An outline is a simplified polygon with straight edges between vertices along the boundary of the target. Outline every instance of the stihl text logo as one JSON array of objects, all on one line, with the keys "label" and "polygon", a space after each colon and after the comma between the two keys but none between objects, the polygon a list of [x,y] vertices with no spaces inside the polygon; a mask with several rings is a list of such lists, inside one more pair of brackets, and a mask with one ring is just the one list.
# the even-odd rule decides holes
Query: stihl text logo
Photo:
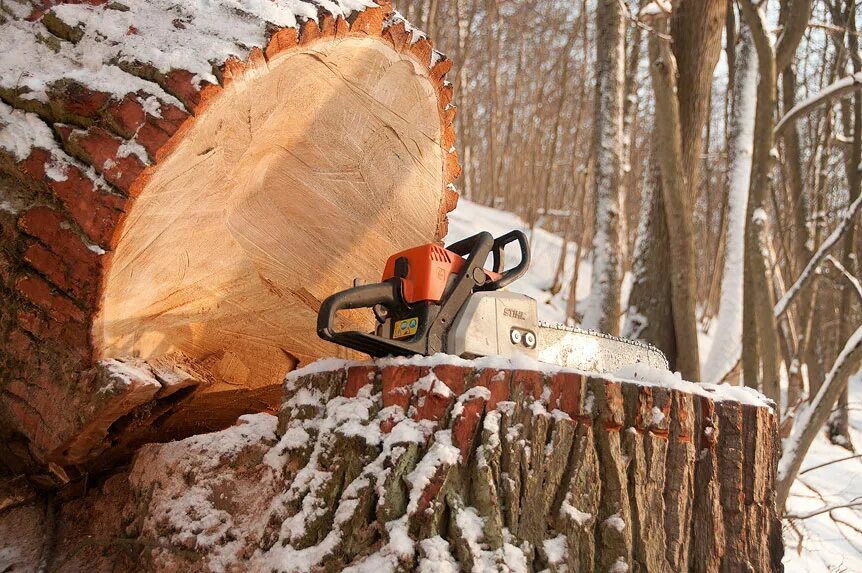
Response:
[{"label": "stihl text logo", "polygon": [[526,312],[509,308],[505,308],[503,312],[504,316],[512,318],[523,321],[526,320]]}]

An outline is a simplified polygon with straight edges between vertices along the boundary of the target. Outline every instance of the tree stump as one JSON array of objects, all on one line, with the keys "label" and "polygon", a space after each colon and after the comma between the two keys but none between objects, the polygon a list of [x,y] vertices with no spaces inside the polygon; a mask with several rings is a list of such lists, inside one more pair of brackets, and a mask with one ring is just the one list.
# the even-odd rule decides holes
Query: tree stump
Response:
[{"label": "tree stump", "polygon": [[[737,389],[703,387],[670,379],[670,384],[594,378],[577,373],[515,369],[509,361],[483,359],[442,364],[426,359],[387,359],[368,364],[326,360],[288,375],[279,418],[264,413],[242,417],[237,425],[219,432],[140,448],[130,468],[100,483],[93,481],[90,495],[58,506],[52,555],[57,571],[101,570],[128,561],[141,571],[334,571],[352,567],[355,571],[564,571],[575,572],[780,571],[783,547],[774,489],[778,435],[772,406]],[[11,555],[25,555],[34,535],[7,536]],[[39,506],[23,505],[36,529],[40,520]],[[6,512],[0,516],[0,530],[15,531]],[[8,500],[21,504],[28,491],[19,489]]]},{"label": "tree stump", "polygon": [[[279,522],[290,519],[297,536],[286,540],[295,550],[340,535],[343,543],[318,563],[329,568],[380,558],[403,570],[456,562],[463,568],[568,571],[779,571],[783,552],[781,525],[775,509],[774,481],[780,445],[773,406],[736,389],[671,381],[669,386],[590,377],[577,373],[503,369],[492,360],[438,365],[431,359],[400,359],[288,377],[278,428],[288,470]],[[312,485],[305,474],[311,471],[325,477]]]},{"label": "tree stump", "polygon": [[320,341],[313,330],[320,300],[358,279],[377,281],[387,254],[446,235],[446,215],[458,199],[451,184],[460,171],[455,153],[451,85],[443,80],[452,63],[433,49],[430,41],[393,13],[390,1],[259,3],[104,2],[10,1],[0,6],[0,413],[0,461],[12,472],[52,471],[36,478],[60,482],[123,457],[138,444],[224,428],[243,413],[276,410],[283,373],[322,355],[346,355],[344,350]]},{"label": "tree stump", "polygon": [[[257,414],[242,417],[238,425],[219,432],[141,448],[129,469],[93,486],[90,495],[58,507],[53,559],[59,571],[96,570],[103,564],[132,562],[142,571],[336,571],[344,569],[386,571],[667,571],[780,571],[783,546],[774,489],[778,435],[772,406],[735,389],[708,387],[670,380],[670,384],[593,378],[581,374],[519,369],[504,360],[386,360],[369,363],[324,361],[288,375],[280,415]],[[27,550],[30,537],[12,537],[9,547]],[[9,529],[8,519],[0,515],[0,530]]]}]

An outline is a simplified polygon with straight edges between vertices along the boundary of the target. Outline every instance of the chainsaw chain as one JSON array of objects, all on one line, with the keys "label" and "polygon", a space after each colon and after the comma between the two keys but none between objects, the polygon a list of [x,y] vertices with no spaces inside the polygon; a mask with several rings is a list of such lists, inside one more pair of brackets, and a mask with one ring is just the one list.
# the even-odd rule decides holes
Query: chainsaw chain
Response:
[{"label": "chainsaw chain", "polygon": [[665,364],[665,368],[669,368],[669,364],[666,355],[659,349],[653,345],[642,341],[616,336],[592,329],[584,329],[565,325],[558,323],[551,323],[544,321],[539,321],[537,325],[541,328],[547,328],[555,330],[581,334],[622,343],[655,353],[661,357]]}]

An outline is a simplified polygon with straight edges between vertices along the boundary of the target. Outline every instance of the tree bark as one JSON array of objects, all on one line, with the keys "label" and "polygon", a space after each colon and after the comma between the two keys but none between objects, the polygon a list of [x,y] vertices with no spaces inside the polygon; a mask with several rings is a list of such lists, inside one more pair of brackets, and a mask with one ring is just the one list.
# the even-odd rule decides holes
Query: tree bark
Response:
[{"label": "tree bark", "polygon": [[722,376],[733,368],[738,359],[738,353],[733,350],[740,342],[743,329],[743,274],[745,251],[744,242],[748,192],[752,161],[753,129],[757,80],[757,57],[750,32],[743,22],[739,34],[740,42],[734,59],[735,64],[731,114],[728,143],[728,173],[727,184],[728,204],[726,250],[721,287],[721,298],[713,345],[703,370],[708,373],[705,382],[720,383]]},{"label": "tree bark", "polygon": [[[450,185],[461,170],[453,150],[451,86],[443,80],[452,63],[434,52],[428,39],[413,36],[386,0],[376,6],[275,28],[260,16],[214,2],[205,15],[191,6],[183,21],[147,2],[130,7],[70,5],[34,12],[27,21],[3,16],[0,33],[17,39],[25,52],[64,63],[43,68],[15,53],[0,54],[5,66],[24,65],[32,82],[0,77],[0,331],[0,432],[3,444],[0,459],[12,471],[40,472],[50,461],[61,481],[122,454],[143,441],[167,439],[231,425],[240,414],[276,408],[284,372],[318,357],[344,352],[316,338],[316,308],[329,293],[350,286],[354,276],[373,281],[389,253],[446,235],[446,215],[458,199]],[[115,48],[117,56],[96,66],[83,58],[92,37],[110,37],[94,54]],[[163,28],[167,39],[148,39],[134,26],[113,38],[118,25],[138,16],[149,30]],[[290,23],[292,15],[274,7],[266,16]],[[233,41],[236,29],[253,45]],[[224,32],[208,28],[215,20],[224,23]],[[189,69],[164,67],[179,60]]]},{"label": "tree bark", "polygon": [[[700,380],[700,363],[697,340],[696,301],[696,282],[692,195],[683,168],[684,162],[681,129],[680,104],[676,96],[678,92],[676,59],[671,49],[670,41],[654,33],[649,40],[650,67],[656,108],[655,130],[656,140],[662,142],[655,151],[662,179],[661,185],[665,207],[671,258],[673,262],[670,280],[673,309],[674,330],[677,335],[677,358],[676,367],[687,380]],[[656,21],[654,25],[658,33],[665,34],[668,26],[666,21]]]},{"label": "tree bark", "polygon": [[[115,560],[112,544],[98,543],[122,535],[143,571],[210,569],[228,561],[236,571],[336,571],[351,566],[384,570],[651,571],[780,571],[783,546],[773,487],[778,441],[776,418],[771,406],[712,399],[693,384],[694,395],[681,389],[591,378],[574,373],[482,368],[477,364],[437,365],[422,360],[348,365],[289,376],[277,424],[269,415],[246,416],[239,425],[218,433],[142,449],[129,471],[83,501],[62,509],[55,559],[73,570],[100,570],[96,565]],[[80,551],[81,539],[94,539],[100,551]],[[177,517],[177,507],[196,508]]]}]

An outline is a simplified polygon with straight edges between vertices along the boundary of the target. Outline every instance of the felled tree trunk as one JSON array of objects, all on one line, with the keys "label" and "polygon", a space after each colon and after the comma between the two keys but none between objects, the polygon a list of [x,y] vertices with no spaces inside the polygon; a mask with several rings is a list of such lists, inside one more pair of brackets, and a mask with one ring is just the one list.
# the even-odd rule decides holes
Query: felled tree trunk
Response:
[{"label": "felled tree trunk", "polygon": [[[574,374],[516,370],[499,360],[438,364],[425,360],[387,360],[372,364],[326,363],[289,375],[278,420],[266,414],[244,417],[238,425],[218,433],[142,448],[128,472],[115,475],[86,498],[59,507],[52,562],[62,570],[99,570],[99,564],[133,561],[139,570],[173,571],[230,569],[234,571],[335,571],[351,565],[382,571],[510,570],[515,571],[780,571],[783,547],[774,491],[778,439],[773,408],[740,389],[732,390],[744,401],[666,376],[650,382],[613,381]],[[40,513],[37,505],[29,521],[36,527]],[[15,535],[9,536],[9,547],[18,548]],[[0,516],[0,532],[10,522]]]},{"label": "felled tree trunk", "polygon": [[0,460],[13,472],[51,465],[55,478],[66,481],[70,467],[92,468],[144,441],[168,439],[227,426],[241,414],[275,408],[283,373],[323,355],[343,355],[344,351],[319,340],[313,329],[320,300],[359,279],[376,281],[387,254],[446,235],[446,215],[458,199],[450,184],[460,172],[453,145],[451,85],[443,80],[452,63],[433,50],[430,41],[395,15],[388,0],[355,12],[356,2],[246,3],[246,13],[233,2],[91,2],[84,4],[5,2],[0,8],[0,325]]}]

